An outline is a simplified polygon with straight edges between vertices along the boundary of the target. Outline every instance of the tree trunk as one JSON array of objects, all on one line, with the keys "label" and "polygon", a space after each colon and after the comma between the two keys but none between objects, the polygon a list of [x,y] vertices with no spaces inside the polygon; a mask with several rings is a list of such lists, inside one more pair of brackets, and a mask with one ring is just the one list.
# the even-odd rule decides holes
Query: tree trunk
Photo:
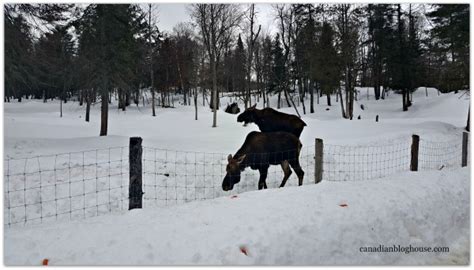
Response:
[{"label": "tree trunk", "polygon": [[[342,90],[340,86],[339,89],[338,94],[340,98],[341,103],[340,101],[341,107],[342,117],[347,119],[348,118],[346,112],[344,108],[344,102],[342,94]],[[346,104],[346,108],[347,110],[347,106]]]},{"label": "tree trunk", "polygon": [[402,102],[403,100],[402,105],[403,111],[407,111],[408,110],[406,100],[406,94],[407,96],[406,90],[403,90],[402,93]]},{"label": "tree trunk", "polygon": [[[306,114],[306,110],[304,102],[304,93],[306,86],[306,80],[303,81],[301,78],[298,81],[299,98],[300,96],[299,100],[301,101],[303,109],[303,114]],[[294,92],[296,92],[295,90]]]},{"label": "tree trunk", "polygon": [[195,113],[195,120],[198,120],[198,107],[197,102],[198,96],[197,87],[194,91],[194,97]]},{"label": "tree trunk", "polygon": [[284,86],[284,93],[285,99],[287,103],[288,107],[292,107],[291,106],[288,95],[287,90],[286,86],[285,88]]},{"label": "tree trunk", "polygon": [[217,112],[218,100],[217,83],[216,66],[216,62],[214,56],[215,55],[212,55],[211,60],[212,71],[213,91],[213,123],[212,127],[217,127]]},{"label": "tree trunk", "polygon": [[109,93],[108,95],[107,90],[104,89],[102,90],[101,99],[101,123],[100,136],[105,136],[107,135],[108,121],[108,101]]},{"label": "tree trunk", "polygon": [[84,98],[84,90],[81,90],[79,93],[80,97],[79,95],[79,106],[83,106]]},{"label": "tree trunk", "polygon": [[327,105],[330,106],[331,106],[331,98],[330,94],[327,94]]},{"label": "tree trunk", "polygon": [[281,107],[281,91],[279,92],[278,93],[277,108],[278,109],[282,108]]},{"label": "tree trunk", "polygon": [[466,131],[468,131],[469,133],[470,129],[470,107],[469,105],[468,114],[466,127]]},{"label": "tree trunk", "polygon": [[315,112],[314,109],[314,82],[311,82],[310,93],[310,113],[314,113]]},{"label": "tree trunk", "polygon": [[380,85],[378,84],[376,84],[374,88],[375,100],[379,100],[380,98]]}]

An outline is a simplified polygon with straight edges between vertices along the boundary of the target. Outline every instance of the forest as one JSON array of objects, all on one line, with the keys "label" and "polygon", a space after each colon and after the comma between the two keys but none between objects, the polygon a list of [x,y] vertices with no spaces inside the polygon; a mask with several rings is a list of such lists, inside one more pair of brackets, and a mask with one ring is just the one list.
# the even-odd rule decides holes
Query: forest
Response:
[{"label": "forest", "polygon": [[[85,121],[89,121],[91,105],[101,104],[101,136],[107,135],[108,110],[114,97],[119,110],[126,110],[128,106],[150,105],[149,115],[157,116],[156,107],[171,108],[175,106],[173,96],[179,95],[181,105],[195,106],[197,120],[198,106],[208,106],[214,113],[212,126],[216,128],[220,96],[231,95],[242,102],[246,109],[261,99],[266,107],[270,95],[278,96],[276,107],[294,107],[298,114],[314,113],[318,104],[334,105],[335,97],[343,118],[353,119],[354,100],[360,98],[356,87],[371,87],[376,100],[384,99],[389,90],[400,95],[400,108],[404,111],[410,110],[413,101],[411,93],[419,87],[434,87],[443,93],[469,89],[469,4],[271,4],[276,32],[264,31],[258,21],[260,4],[188,4],[187,9],[192,21],[179,23],[170,32],[159,29],[155,10],[158,3],[150,4],[4,4],[5,102],[20,102],[24,99],[60,100],[61,104],[76,100],[85,111]],[[302,105],[302,112],[298,111],[295,102]]]}]

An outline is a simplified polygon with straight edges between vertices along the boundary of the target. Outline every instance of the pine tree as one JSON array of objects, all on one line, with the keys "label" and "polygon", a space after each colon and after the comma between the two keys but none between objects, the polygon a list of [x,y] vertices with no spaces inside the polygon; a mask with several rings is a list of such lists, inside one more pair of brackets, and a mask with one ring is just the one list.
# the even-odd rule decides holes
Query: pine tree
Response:
[{"label": "pine tree", "polygon": [[135,43],[134,35],[137,31],[134,20],[136,13],[136,6],[118,4],[116,5],[101,4],[97,5],[90,5],[85,11],[80,24],[80,33],[81,33],[79,54],[82,60],[84,75],[88,76],[88,86],[99,91],[101,99],[101,125],[100,136],[107,136],[108,118],[108,112],[109,96],[114,88],[120,88],[125,91],[129,90],[134,73],[134,64],[133,53],[136,48]]},{"label": "pine tree", "polygon": [[235,88],[234,90],[238,91],[245,102],[247,102],[248,96],[246,85],[246,54],[241,36],[239,35],[236,48],[233,55],[233,79]]},{"label": "pine tree", "polygon": [[322,27],[321,34],[319,41],[317,46],[319,51],[324,52],[318,55],[318,58],[315,77],[316,77],[318,82],[319,82],[322,93],[327,96],[327,102],[328,106],[331,106],[331,102],[330,95],[339,87],[340,73],[340,62],[334,43],[334,31],[331,26],[328,22],[324,22]]},{"label": "pine tree", "polygon": [[270,80],[269,91],[271,92],[278,93],[278,97],[277,108],[280,108],[281,104],[281,93],[286,84],[287,76],[287,72],[285,64],[285,59],[282,47],[281,48],[280,37],[278,33],[273,41],[272,48],[272,64]]},{"label": "pine tree", "polygon": [[[440,87],[448,91],[461,89],[469,87],[469,11],[469,4],[440,4],[435,6],[436,9],[428,14],[433,22],[434,26],[431,32],[432,38],[437,40],[440,48],[440,52],[446,54],[448,61],[444,67],[443,83]],[[441,55],[439,57],[445,57]]]}]

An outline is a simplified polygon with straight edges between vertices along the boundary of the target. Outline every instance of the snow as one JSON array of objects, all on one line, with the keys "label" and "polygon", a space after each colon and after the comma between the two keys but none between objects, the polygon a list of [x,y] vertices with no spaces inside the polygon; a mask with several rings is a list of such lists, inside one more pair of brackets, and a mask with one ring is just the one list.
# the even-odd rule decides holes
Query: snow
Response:
[{"label": "snow", "polygon": [[[4,165],[8,174],[56,168],[54,177],[27,177],[28,186],[53,185],[69,178],[55,174],[69,165],[79,169],[84,162],[94,165],[98,159],[115,161],[95,169],[86,167],[84,171],[73,171],[71,179],[100,177],[91,186],[117,185],[117,211],[97,218],[95,203],[99,203],[99,193],[89,199],[84,195],[81,204],[91,204],[84,212],[85,219],[76,220],[73,215],[36,225],[5,227],[5,262],[10,265],[38,265],[45,257],[54,265],[103,264],[268,264],[272,265],[345,264],[463,264],[469,263],[469,169],[460,169],[458,164],[452,164],[439,172],[439,163],[427,163],[425,170],[415,173],[393,170],[371,175],[353,173],[366,170],[366,165],[357,168],[340,165],[333,168],[341,172],[332,177],[357,182],[327,182],[312,186],[314,138],[323,138],[325,145],[376,146],[399,143],[407,146],[413,133],[421,136],[420,146],[427,142],[459,142],[466,120],[470,96],[464,92],[443,94],[429,87],[427,98],[424,86],[413,93],[413,104],[406,113],[401,111],[401,96],[392,92],[383,100],[375,101],[372,90],[360,87],[352,121],[341,118],[340,104],[332,97],[333,106],[326,106],[326,97],[321,98],[314,114],[303,114],[303,107],[297,102],[299,111],[307,125],[301,137],[304,149],[300,158],[305,172],[304,187],[296,187],[295,173],[289,178],[286,188],[255,192],[259,172],[245,170],[242,181],[232,193],[225,193],[219,188],[226,156],[239,148],[250,131],[259,130],[256,125],[243,126],[236,122],[236,115],[224,113],[225,106],[235,100],[223,96],[217,118],[218,128],[212,128],[212,113],[208,106],[202,107],[202,96],[198,100],[199,120],[194,120],[194,106],[180,106],[178,96],[175,102],[176,108],[157,108],[157,116],[152,118],[150,105],[129,106],[125,112],[117,109],[115,99],[110,107],[108,136],[99,138],[100,120],[100,103],[91,107],[91,123],[84,122],[85,109],[74,102],[63,103],[63,117],[59,118],[59,102],[31,100],[4,103],[4,149],[6,158],[19,159]],[[125,212],[128,187],[127,156],[129,136],[143,137],[145,176],[145,209]],[[177,161],[196,162],[174,178],[177,183],[194,188],[199,184],[212,185],[212,189],[199,193],[176,188],[169,204],[167,188],[165,204],[154,204],[153,197],[161,196],[147,174],[153,172],[155,149],[167,149],[158,151],[159,169],[181,171]],[[399,245],[449,246],[452,251],[447,254],[361,254],[356,247],[376,244]],[[9,194],[18,203],[49,197],[48,192],[61,195],[60,190],[45,190],[22,200],[20,194]],[[278,166],[272,166],[268,177],[269,187],[277,187],[283,174]],[[27,182],[15,182],[12,175],[6,187],[21,190]],[[295,114],[282,97],[282,111]],[[459,148],[457,144],[450,153],[457,159]],[[240,246],[248,247],[249,257],[239,251]],[[163,154],[177,153],[174,158],[161,159]],[[79,195],[89,187],[73,188]],[[276,96],[271,96],[271,106],[276,108]],[[212,171],[205,169],[200,163],[212,166]],[[344,170],[352,171],[352,176],[344,175]],[[376,154],[382,154],[387,148],[380,148]],[[23,157],[41,156],[26,161]],[[230,195],[238,193],[238,198],[230,199]],[[305,100],[306,109],[309,113],[309,101]],[[348,203],[347,209],[337,205]]]},{"label": "snow", "polygon": [[[415,265],[438,264],[469,264],[469,168],[453,171],[409,172],[378,180],[355,182],[322,182],[316,185],[240,193],[237,198],[226,197],[164,208],[149,208],[84,220],[23,228],[8,229],[5,234],[5,264],[10,265],[39,265],[46,257],[51,265],[278,265]],[[419,247],[449,247],[449,253],[360,253],[360,247],[397,245]],[[241,246],[247,251],[248,257],[240,251]]]},{"label": "snow", "polygon": [[[198,100],[199,119],[194,121],[194,106],[180,106],[164,109],[157,107],[157,117],[152,117],[150,107],[130,106],[125,112],[118,110],[115,104],[111,105],[109,116],[109,131],[107,137],[99,137],[100,123],[100,103],[91,107],[91,123],[84,122],[85,108],[79,107],[77,102],[69,102],[63,105],[63,118],[59,118],[59,101],[49,101],[45,105],[42,101],[25,99],[21,102],[4,103],[5,151],[7,156],[16,157],[40,154],[76,151],[127,145],[129,136],[142,136],[144,146],[187,151],[199,151],[215,153],[234,153],[241,145],[246,135],[253,130],[258,130],[258,126],[251,124],[245,127],[235,121],[237,116],[218,111],[217,121],[218,127],[212,128],[212,113],[208,106],[202,107],[202,96]],[[424,88],[414,94],[413,103],[408,112],[402,112],[400,95],[392,93],[384,100],[376,101],[371,94],[368,101],[364,90],[360,89],[359,100],[355,104],[354,113],[355,119],[359,114],[362,119],[349,121],[341,118],[340,106],[332,96],[333,106],[327,107],[325,101],[325,97],[320,99],[320,105],[315,105],[316,113],[303,115],[301,104],[298,109],[307,125],[302,134],[301,139],[304,146],[313,145],[316,137],[323,138],[327,143],[346,144],[369,143],[401,136],[411,136],[414,132],[423,137],[445,139],[465,126],[469,101],[469,95],[448,93],[439,95],[434,91],[430,91],[429,96],[424,97]],[[283,97],[281,111],[295,114],[294,108],[287,108]],[[234,100],[222,98],[221,103],[222,107]],[[271,106],[276,108],[276,97],[271,97]],[[306,107],[309,112],[309,101],[306,99]],[[375,122],[375,115],[379,115],[379,122]],[[365,105],[365,110],[361,110],[359,104]],[[351,132],[349,137],[346,131]]]}]

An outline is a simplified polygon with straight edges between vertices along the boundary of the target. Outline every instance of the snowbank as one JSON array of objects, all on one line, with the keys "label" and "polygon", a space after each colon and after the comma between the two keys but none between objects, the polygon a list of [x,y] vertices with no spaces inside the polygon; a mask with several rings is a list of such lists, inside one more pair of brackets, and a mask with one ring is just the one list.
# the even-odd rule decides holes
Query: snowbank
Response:
[{"label": "snowbank", "polygon": [[[323,182],[317,185],[250,192],[241,194],[236,198],[227,197],[164,208],[136,210],[119,214],[94,218],[88,220],[5,230],[4,255],[6,265],[39,265],[46,257],[51,265],[186,265],[190,264],[211,265],[245,265],[249,264],[266,265],[390,265],[469,264],[469,168],[454,171],[441,171],[406,173],[374,181],[348,182]],[[380,245],[449,247],[450,253],[360,253],[360,247]]]}]

